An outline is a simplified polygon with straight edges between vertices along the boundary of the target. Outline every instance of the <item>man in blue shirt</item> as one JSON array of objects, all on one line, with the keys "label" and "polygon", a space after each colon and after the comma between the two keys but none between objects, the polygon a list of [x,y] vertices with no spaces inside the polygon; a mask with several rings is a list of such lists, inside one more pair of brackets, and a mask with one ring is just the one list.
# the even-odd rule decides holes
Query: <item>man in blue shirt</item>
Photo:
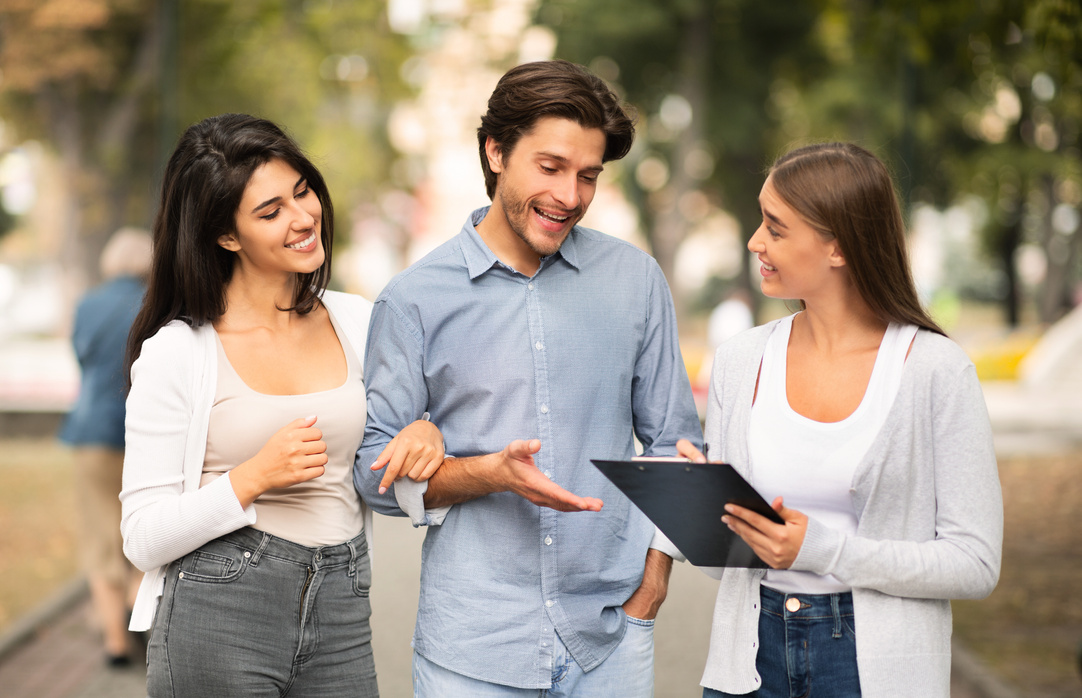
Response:
[{"label": "man in blue shirt", "polygon": [[[653,620],[666,592],[672,558],[651,547],[656,528],[589,462],[591,458],[632,458],[637,437],[647,455],[673,455],[678,438],[701,442],[701,433],[680,351],[670,290],[654,259],[627,243],[576,225],[590,205],[604,163],[626,155],[635,130],[617,98],[601,80],[574,63],[548,61],[514,67],[498,82],[478,131],[479,151],[492,206],[474,211],[459,234],[393,279],[374,304],[364,366],[370,418],[355,470],[355,483],[370,504],[383,513],[407,512],[416,525],[429,525],[424,544],[419,608],[414,640],[415,696],[549,696],[651,696],[653,688]],[[370,468],[395,433],[427,411],[443,432],[450,457],[426,484],[380,476]]]}]

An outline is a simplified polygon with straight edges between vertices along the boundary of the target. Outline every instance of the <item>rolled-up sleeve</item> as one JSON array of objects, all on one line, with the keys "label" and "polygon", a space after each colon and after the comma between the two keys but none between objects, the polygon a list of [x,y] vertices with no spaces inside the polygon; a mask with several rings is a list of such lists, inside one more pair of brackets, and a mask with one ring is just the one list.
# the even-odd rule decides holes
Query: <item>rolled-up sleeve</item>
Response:
[{"label": "rolled-up sleeve", "polygon": [[382,495],[377,492],[383,472],[371,470],[371,466],[386,446],[401,429],[420,418],[427,410],[428,392],[423,373],[423,338],[420,331],[388,297],[379,297],[373,308],[366,347],[364,369],[367,403],[367,421],[364,439],[357,453],[354,468],[354,483],[361,496],[370,507],[383,514],[409,517],[414,526],[441,524],[449,507],[425,510],[423,499],[428,483],[401,478]]}]

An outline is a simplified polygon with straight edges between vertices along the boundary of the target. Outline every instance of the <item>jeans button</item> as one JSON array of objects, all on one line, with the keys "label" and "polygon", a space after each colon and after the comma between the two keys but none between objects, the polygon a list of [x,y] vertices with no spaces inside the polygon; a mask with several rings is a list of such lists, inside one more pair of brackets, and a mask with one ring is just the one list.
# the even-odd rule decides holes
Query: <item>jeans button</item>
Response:
[{"label": "jeans button", "polygon": [[800,603],[799,599],[795,597],[791,597],[786,601],[785,606],[788,611],[792,613],[797,612],[800,608]]}]

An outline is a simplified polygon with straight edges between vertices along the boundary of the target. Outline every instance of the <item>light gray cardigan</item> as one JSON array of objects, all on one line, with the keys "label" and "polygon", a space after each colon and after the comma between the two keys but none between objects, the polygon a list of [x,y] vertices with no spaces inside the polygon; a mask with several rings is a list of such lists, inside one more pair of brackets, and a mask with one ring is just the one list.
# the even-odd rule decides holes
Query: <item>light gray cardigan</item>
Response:
[{"label": "light gray cardigan", "polygon": [[[1002,532],[1002,497],[987,410],[973,364],[953,341],[923,329],[917,333],[896,399],[879,434],[856,470],[850,492],[858,523],[856,535],[844,535],[812,520],[792,569],[832,575],[853,588],[854,618],[861,689],[864,697],[949,697],[951,618],[949,598],[983,598],[993,590],[1000,572]],[[749,477],[748,426],[758,370],[766,341],[776,322],[747,331],[719,347],[714,361],[704,436],[714,453]],[[759,587],[764,571],[730,568],[722,572],[702,686],[734,694],[748,693],[761,687],[755,664],[758,635]]]}]

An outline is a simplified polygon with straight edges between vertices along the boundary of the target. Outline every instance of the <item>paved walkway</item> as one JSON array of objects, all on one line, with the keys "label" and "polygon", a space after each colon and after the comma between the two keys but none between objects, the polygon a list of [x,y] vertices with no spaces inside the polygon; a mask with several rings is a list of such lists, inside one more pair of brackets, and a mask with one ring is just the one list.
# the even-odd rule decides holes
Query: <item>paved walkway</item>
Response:
[{"label": "paved walkway", "polygon": [[[144,698],[146,677],[141,667],[115,671],[105,668],[96,633],[93,629],[85,593],[52,622],[44,624],[34,636],[0,661],[0,692],[7,698]],[[377,519],[376,570],[373,592],[373,642],[378,666],[381,694],[386,698],[407,698],[410,694],[410,638],[416,606],[420,534],[402,520]],[[716,582],[686,564],[675,566],[670,595],[655,628],[657,698],[688,698],[701,695],[698,683],[704,663]],[[1016,698],[1015,693],[1001,686],[982,664],[962,649],[956,649],[952,698]]]},{"label": "paved walkway", "polygon": [[[0,661],[0,692],[7,698],[141,698],[144,694],[144,674],[139,670],[108,670],[104,665],[84,593],[71,604],[62,604],[55,622],[43,623],[33,638]],[[373,643],[378,667],[381,695],[387,698],[411,696],[410,674],[411,652],[409,644],[415,618],[422,532],[413,529],[405,520],[377,517],[375,524],[373,603]],[[699,695],[698,682],[705,659],[711,612],[717,583],[689,565],[678,565],[673,576],[670,597],[656,628],[658,698]]]},{"label": "paved walkway", "polygon": [[[119,671],[106,669],[90,619],[85,593],[69,592],[68,604],[54,600],[54,613],[41,613],[27,641],[10,650],[0,649],[0,692],[7,698],[143,698],[145,678],[140,668]],[[377,516],[375,527],[373,603],[373,640],[382,695],[386,698],[407,698],[410,694],[410,640],[415,615],[422,535],[403,520]],[[686,564],[675,567],[670,594],[655,628],[657,697],[680,698],[701,695],[698,684],[705,658],[716,582]],[[997,448],[1003,455],[1054,451],[1082,446],[1082,396],[1074,391],[1036,391],[1006,384],[986,386],[985,392],[996,435]],[[953,698],[1016,698],[1017,693],[1000,682],[992,672],[962,646],[954,648]]]}]

